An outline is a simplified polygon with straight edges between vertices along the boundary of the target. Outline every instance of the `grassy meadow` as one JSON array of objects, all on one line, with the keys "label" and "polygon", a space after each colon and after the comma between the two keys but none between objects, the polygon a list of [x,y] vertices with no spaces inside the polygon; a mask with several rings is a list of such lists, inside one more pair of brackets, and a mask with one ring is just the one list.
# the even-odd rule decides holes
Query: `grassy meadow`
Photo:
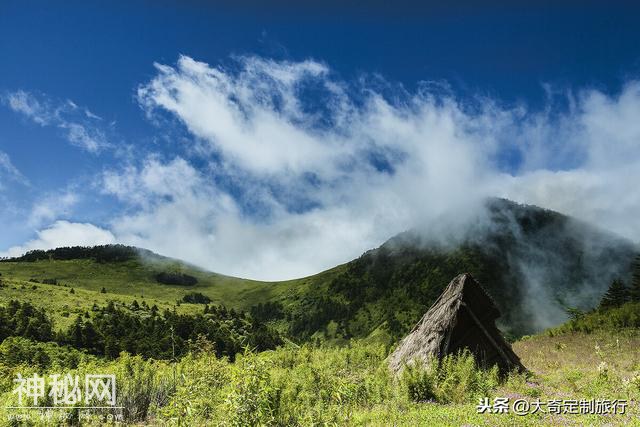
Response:
[{"label": "grassy meadow", "polygon": [[[319,288],[343,271],[344,265],[313,277],[286,282],[270,283],[243,280],[210,273],[168,259],[142,262],[136,259],[114,263],[102,263],[87,259],[22,262],[0,262],[0,306],[16,306],[15,325],[23,333],[9,334],[0,345],[0,422],[9,425],[35,425],[68,424],[93,425],[116,424],[109,415],[128,425],[225,425],[234,426],[257,425],[382,425],[506,426],[517,425],[640,425],[640,304],[627,303],[621,307],[581,315],[566,324],[513,342],[513,348],[530,372],[500,377],[496,370],[480,370],[468,353],[449,357],[442,362],[408,369],[399,377],[392,376],[385,361],[396,343],[382,324],[364,337],[329,339],[337,323],[305,340],[270,341],[270,330],[287,331],[288,316],[261,323],[245,312],[259,302],[272,301],[305,307],[305,292]],[[85,411],[80,408],[66,411],[69,418],[61,422],[42,417],[41,410],[7,409],[18,404],[13,381],[19,372],[24,377],[31,375],[105,373],[116,374],[118,409]],[[512,413],[477,413],[478,401],[484,397],[535,400],[625,399],[628,403],[625,415],[590,415],[537,413],[521,416]],[[170,319],[191,319],[194,315],[218,328],[214,339],[188,330],[173,357],[165,326]],[[141,328],[141,335],[123,336],[122,341],[96,346],[83,335],[88,330],[101,335],[108,327]],[[15,302],[28,303],[51,320],[52,331],[45,340],[34,338],[32,327],[39,313],[23,314],[33,309],[17,306]],[[164,342],[143,356],[127,349],[157,324],[164,330],[148,339]],[[159,283],[154,277],[160,271],[177,271],[198,278],[192,287]],[[232,311],[217,308],[207,311],[209,305],[180,302],[183,297],[195,291],[209,297],[211,306],[222,303]],[[122,317],[124,323],[109,323],[110,316]],[[248,343],[262,343],[264,351],[258,351]],[[41,407],[51,403],[50,396],[38,403]],[[154,312],[174,313],[162,317]]]},{"label": "grassy meadow", "polygon": [[[84,355],[75,366],[65,366],[66,360],[53,358],[46,370],[53,373],[62,370],[80,374],[99,372],[116,373],[122,415],[126,423],[160,425],[485,425],[639,425],[640,377],[639,353],[640,333],[635,331],[570,333],[553,336],[542,334],[515,343],[514,348],[531,372],[500,379],[496,372],[478,370],[469,356],[454,357],[437,367],[425,368],[426,374],[415,373],[394,379],[386,368],[385,359],[389,351],[384,345],[354,342],[344,347],[285,346],[272,351],[243,354],[233,364],[224,358],[217,358],[208,350],[211,343],[203,342],[188,355],[178,361],[155,361],[125,354],[110,362]],[[477,414],[478,399],[484,396],[534,400],[602,398],[629,400],[626,415],[607,416],[562,414],[558,415],[540,414],[521,416],[513,414]],[[4,406],[15,404],[15,396],[10,392],[12,376],[16,373],[43,372],[42,368],[20,363],[13,365],[4,360],[9,342],[0,345],[0,358],[3,368],[0,384]],[[90,419],[83,418],[84,425],[101,425],[104,420],[99,412]],[[430,396],[429,401],[421,401],[419,396]],[[33,425],[47,425],[36,420]],[[7,420],[6,412],[0,419]]]},{"label": "grassy meadow", "polygon": [[[259,301],[271,299],[274,294],[288,290],[286,284],[272,284],[235,278],[206,272],[179,262],[151,260],[146,262],[134,259],[116,263],[100,263],[90,259],[79,259],[75,260],[44,260],[32,262],[10,262],[0,263],[0,274],[14,281],[25,282],[32,280],[42,281],[46,279],[55,279],[63,286],[95,292],[100,292],[104,287],[111,295],[122,295],[137,298],[150,298],[174,303],[187,292],[194,291],[201,292],[215,301],[222,302],[231,307],[241,308],[248,307]],[[185,272],[197,278],[199,283],[189,287],[174,285],[159,284],[153,277],[155,273],[167,270]]]},{"label": "grassy meadow", "polygon": [[[74,314],[81,314],[90,309],[94,304],[103,305],[111,301],[125,305],[131,304],[135,300],[139,302],[146,301],[149,306],[157,305],[159,309],[174,308],[179,312],[190,313],[202,308],[198,306],[182,302],[177,304],[186,294],[198,292],[210,298],[212,304],[223,304],[227,307],[245,311],[257,304],[267,301],[281,301],[286,305],[296,304],[309,289],[320,286],[342,271],[345,266],[339,266],[325,272],[310,277],[278,282],[263,282],[226,276],[205,271],[179,261],[157,257],[143,260],[136,258],[121,262],[101,263],[91,259],[53,260],[42,260],[31,262],[0,262],[0,279],[4,285],[0,290],[0,303],[14,299],[30,302],[36,306],[46,308],[57,326],[65,328]],[[196,278],[197,284],[190,286],[184,286],[158,283],[153,275],[163,271],[173,271],[188,274]],[[52,285],[41,282],[55,278],[58,284]]]}]

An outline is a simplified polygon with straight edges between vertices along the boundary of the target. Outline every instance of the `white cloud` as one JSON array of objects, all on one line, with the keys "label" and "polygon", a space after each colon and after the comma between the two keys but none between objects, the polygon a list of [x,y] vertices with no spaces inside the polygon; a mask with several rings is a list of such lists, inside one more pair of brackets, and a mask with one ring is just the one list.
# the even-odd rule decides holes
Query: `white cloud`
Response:
[{"label": "white cloud", "polygon": [[50,249],[63,246],[83,246],[109,244],[114,243],[115,239],[112,233],[108,231],[87,223],[77,223],[65,221],[57,221],[53,225],[38,232],[36,238],[27,242],[23,245],[11,248],[4,253],[0,253],[0,257],[11,257],[18,256],[30,250],[37,249]]},{"label": "white cloud", "polygon": [[[485,98],[464,103],[448,93],[438,95],[426,90],[413,95],[402,93],[399,102],[392,103],[373,87],[365,83],[354,93],[345,82],[335,81],[327,66],[312,61],[279,63],[254,57],[239,58],[239,70],[229,71],[182,57],[175,68],[157,64],[158,76],[137,91],[142,105],[151,114],[161,109],[179,118],[192,133],[223,158],[215,167],[246,182],[252,201],[269,210],[269,221],[260,221],[242,214],[240,207],[215,214],[216,197],[194,195],[187,207],[178,199],[149,206],[144,214],[117,219],[113,226],[133,237],[138,226],[145,229],[137,243],[176,256],[182,255],[206,267],[230,273],[265,278],[282,278],[310,273],[343,262],[412,225],[450,218],[452,209],[464,210],[485,196],[496,195],[556,209],[596,223],[632,239],[640,240],[640,226],[635,219],[640,212],[640,198],[632,187],[640,178],[640,123],[635,119],[640,113],[640,84],[632,82],[615,98],[592,90],[578,94],[570,110],[559,115],[552,105],[541,111],[530,111],[522,106],[511,109]],[[521,165],[510,175],[495,165],[506,148],[521,156]],[[319,87],[328,110],[321,112],[309,108],[304,90],[308,86]],[[288,199],[273,193],[275,188],[295,200],[302,195],[318,208],[300,213],[292,210]],[[154,220],[161,219],[162,236],[174,244],[170,245],[154,239]],[[373,167],[372,156],[389,166],[394,172]],[[197,185],[221,192],[203,176]],[[181,224],[176,236],[167,237],[172,224]],[[201,211],[200,217],[186,220],[186,212]],[[309,184],[304,174],[313,174],[316,180]],[[240,202],[227,195],[226,204]]]},{"label": "white cloud", "polygon": [[[596,91],[586,91],[581,94],[576,108],[562,118],[559,124],[550,119],[544,124],[545,129],[543,133],[549,137],[561,137],[565,152],[574,153],[580,160],[577,166],[563,170],[550,170],[544,167],[544,162],[535,169],[507,180],[499,191],[514,200],[533,203],[569,214],[606,228],[635,241],[640,241],[640,224],[636,219],[640,214],[640,195],[635,187],[640,180],[640,123],[634,117],[640,117],[640,82],[629,82],[618,96],[608,96]],[[557,143],[552,140],[545,146],[541,140],[536,152],[544,151],[543,158],[550,159],[558,155]],[[523,133],[534,132],[524,124]]]},{"label": "white cloud", "polygon": [[74,145],[84,149],[89,152],[93,153],[97,152],[107,144],[103,133],[95,130],[91,130],[84,126],[76,123],[60,123],[59,127],[66,130],[66,135],[69,142]]},{"label": "white cloud", "polygon": [[29,226],[37,227],[50,222],[63,216],[68,216],[72,213],[72,208],[77,204],[79,197],[74,191],[68,190],[61,193],[46,196],[38,200],[33,204],[32,209],[27,222]]},{"label": "white cloud", "polygon": [[6,97],[6,101],[11,109],[16,112],[24,114],[27,117],[31,119],[36,123],[44,126],[49,124],[52,119],[49,109],[41,104],[34,96],[24,91],[16,91],[18,92],[11,93]]},{"label": "white cloud", "polygon": [[[558,112],[553,103],[541,111],[532,111],[523,106],[509,108],[489,99],[460,100],[450,93],[424,88],[414,95],[393,88],[393,97],[384,94],[384,82],[351,84],[337,79],[326,65],[314,61],[278,62],[252,57],[239,58],[238,69],[215,67],[182,56],[176,67],[157,65],[157,76],[137,90],[140,103],[149,115],[167,114],[178,119],[195,138],[189,155],[152,156],[103,173],[102,190],[127,207],[109,223],[109,238],[187,260],[221,273],[264,279],[282,279],[314,273],[356,257],[395,234],[419,223],[439,227],[464,220],[485,196],[501,196],[554,209],[585,219],[635,240],[640,240],[640,196],[635,187],[640,175],[640,83],[631,82],[615,97],[589,89],[576,95],[569,111]],[[501,166],[506,151],[521,159],[516,165]]]},{"label": "white cloud", "polygon": [[64,135],[68,142],[91,153],[96,153],[109,146],[104,132],[92,122],[100,118],[86,109],[79,111],[79,107],[70,100],[55,104],[44,97],[38,97],[31,93],[22,90],[10,93],[3,97],[4,102],[15,112],[21,114],[41,126],[51,126],[62,130]]},{"label": "white cloud", "polygon": [[0,152],[0,189],[2,189],[3,185],[4,178],[18,182],[27,185],[29,184],[28,180],[24,176],[13,164],[9,155],[1,151]]},{"label": "white cloud", "polygon": [[296,92],[298,86],[307,79],[322,79],[328,70],[322,65],[312,61],[297,63],[279,63],[252,58],[242,58],[243,71],[237,75],[230,75],[219,69],[183,56],[179,61],[177,69],[157,64],[158,77],[138,90],[138,96],[142,104],[149,110],[159,107],[171,112],[181,119],[192,133],[242,166],[258,172],[279,173],[284,169],[296,172],[322,169],[322,166],[333,166],[333,160],[342,153],[342,141],[336,141],[330,146],[326,145],[327,140],[294,122],[309,120],[302,111]]}]

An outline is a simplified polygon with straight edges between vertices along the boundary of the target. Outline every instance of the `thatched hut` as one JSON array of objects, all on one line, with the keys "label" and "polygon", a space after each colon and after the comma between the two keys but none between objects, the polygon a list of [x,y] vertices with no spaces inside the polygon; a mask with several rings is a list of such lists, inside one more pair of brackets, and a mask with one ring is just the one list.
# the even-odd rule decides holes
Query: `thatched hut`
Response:
[{"label": "thatched hut", "polygon": [[495,320],[501,315],[495,303],[469,273],[460,275],[453,279],[438,299],[413,329],[400,343],[390,357],[389,366],[393,372],[399,372],[405,364],[420,359],[424,361],[432,357],[441,358],[448,354],[454,354],[465,348],[469,349],[480,365],[487,367],[497,365],[503,374],[514,368],[521,371],[525,369],[518,358],[495,325]]}]

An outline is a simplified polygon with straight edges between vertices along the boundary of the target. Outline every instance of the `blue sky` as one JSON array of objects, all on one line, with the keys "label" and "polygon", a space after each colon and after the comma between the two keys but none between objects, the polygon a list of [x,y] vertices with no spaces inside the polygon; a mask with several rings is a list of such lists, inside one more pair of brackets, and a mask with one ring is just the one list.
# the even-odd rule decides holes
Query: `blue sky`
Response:
[{"label": "blue sky", "polygon": [[489,195],[503,196],[576,215],[638,241],[640,229],[632,219],[640,213],[640,202],[629,184],[639,174],[640,148],[637,114],[640,110],[640,59],[638,11],[631,3],[557,2],[493,2],[480,8],[467,1],[451,5],[372,2],[366,9],[329,2],[297,6],[290,2],[169,2],[5,1],[0,8],[0,221],[5,227],[0,239],[0,253],[13,255],[32,248],[119,241],[139,245],[225,273],[262,278],[281,278],[312,273],[347,260],[417,222],[438,221],[448,208]]}]

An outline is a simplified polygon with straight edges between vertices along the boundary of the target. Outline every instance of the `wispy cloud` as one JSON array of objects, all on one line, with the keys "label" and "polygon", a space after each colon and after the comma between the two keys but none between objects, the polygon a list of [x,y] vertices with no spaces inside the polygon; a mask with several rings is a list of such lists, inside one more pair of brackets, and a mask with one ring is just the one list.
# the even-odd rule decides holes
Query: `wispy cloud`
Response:
[{"label": "wispy cloud", "polygon": [[7,94],[3,98],[4,103],[12,110],[23,115],[40,126],[50,126],[60,129],[68,142],[91,153],[96,153],[109,146],[105,133],[96,124],[101,118],[92,113],[88,109],[79,107],[72,101],[59,102],[55,103],[44,96],[37,96],[31,93],[21,90]]},{"label": "wispy cloud", "polygon": [[14,166],[8,154],[0,151],[0,190],[2,187],[2,177],[27,185],[30,183],[25,176]]},{"label": "wispy cloud", "polygon": [[280,63],[244,57],[242,72],[234,76],[187,57],[181,57],[177,69],[156,64],[160,76],[138,90],[138,97],[142,105],[149,111],[159,107],[171,112],[183,121],[190,131],[242,166],[258,172],[275,172],[284,169],[297,172],[319,169],[320,165],[333,166],[332,158],[340,154],[341,141],[336,141],[332,150],[323,144],[323,138],[306,131],[304,126],[296,125],[295,121],[312,119],[302,113],[295,89],[309,79],[321,81],[328,70],[321,64],[311,61],[296,63]]},{"label": "wispy cloud", "polygon": [[43,126],[51,124],[52,118],[52,110],[47,106],[43,106],[35,97],[24,91],[18,91],[6,95],[5,100],[10,108],[14,111],[22,114],[34,121],[34,122]]}]

